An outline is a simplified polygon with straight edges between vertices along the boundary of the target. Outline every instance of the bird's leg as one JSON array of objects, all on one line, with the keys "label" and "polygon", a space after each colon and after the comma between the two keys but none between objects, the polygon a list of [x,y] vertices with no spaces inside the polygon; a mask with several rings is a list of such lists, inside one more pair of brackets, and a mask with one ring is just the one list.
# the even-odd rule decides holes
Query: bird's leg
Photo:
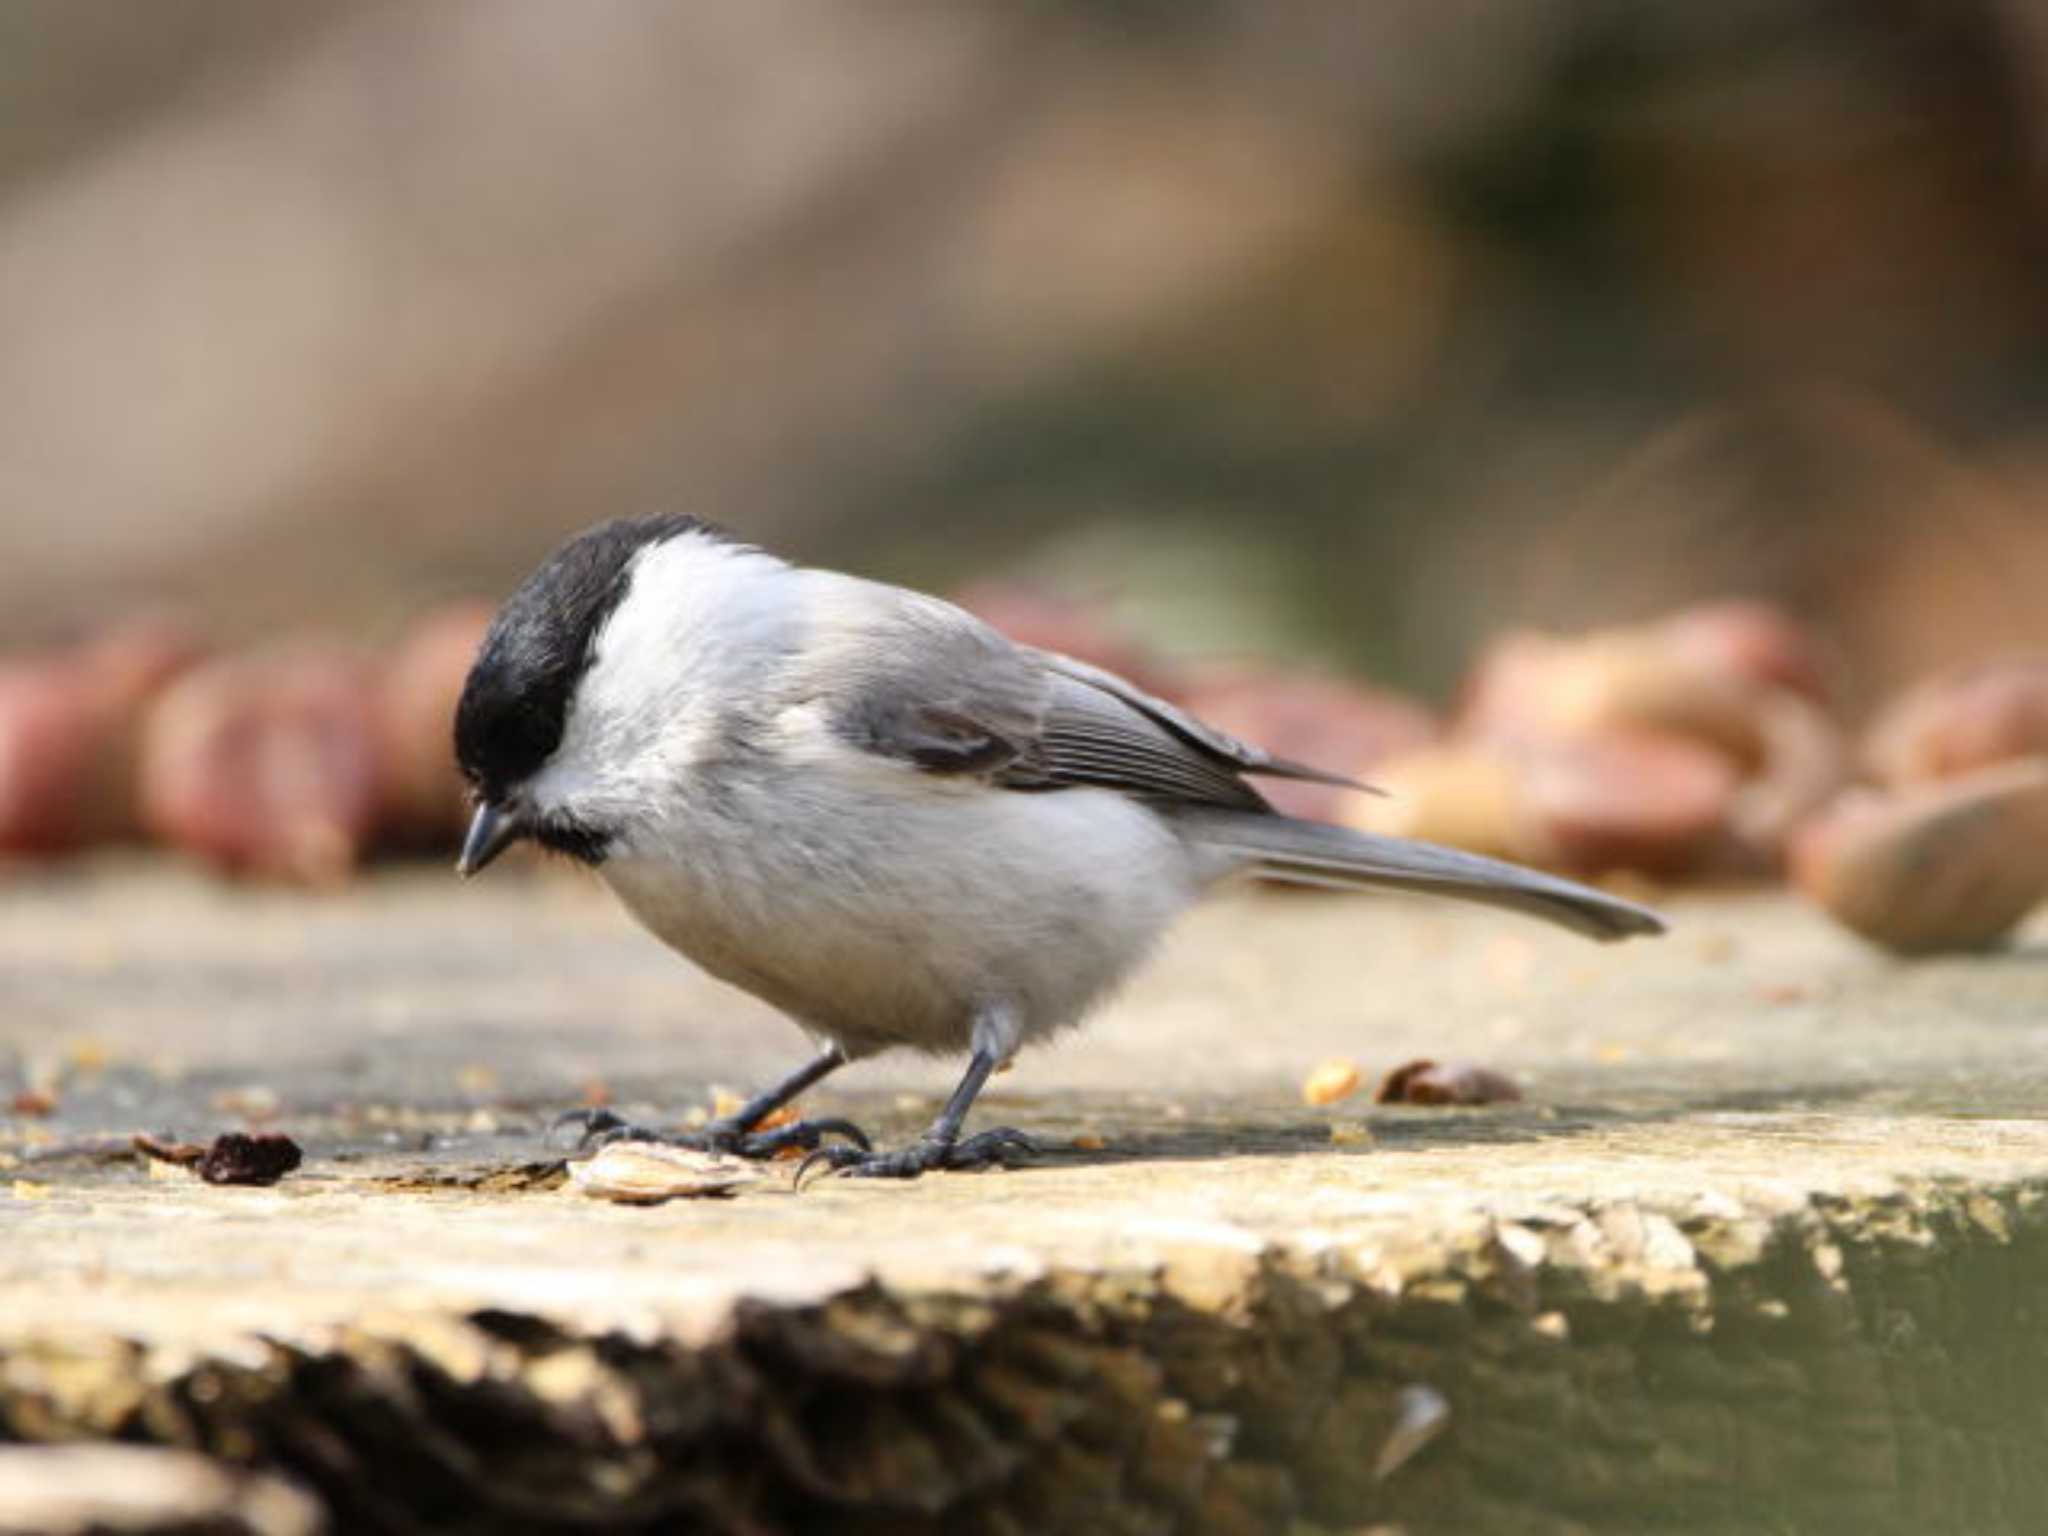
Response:
[{"label": "bird's leg", "polygon": [[817,1149],[825,1135],[839,1135],[864,1153],[871,1145],[866,1135],[849,1121],[837,1118],[802,1120],[764,1132],[755,1129],[763,1120],[849,1060],[840,1048],[833,1045],[779,1082],[748,1100],[739,1110],[692,1132],[658,1132],[634,1125],[605,1108],[569,1111],[553,1122],[550,1137],[569,1125],[579,1127],[578,1149],[587,1149],[623,1140],[651,1141],[753,1158],[769,1158],[788,1148]]},{"label": "bird's leg", "polygon": [[997,1053],[984,1046],[976,1049],[963,1078],[939,1116],[917,1141],[897,1151],[882,1153],[846,1145],[820,1146],[807,1157],[796,1175],[800,1183],[807,1169],[820,1163],[853,1177],[913,1178],[932,1169],[962,1170],[984,1168],[992,1164],[1007,1165],[1008,1153],[1032,1153],[1039,1149],[1029,1136],[1009,1127],[993,1129],[962,1140],[960,1134],[966,1114],[999,1061]]}]

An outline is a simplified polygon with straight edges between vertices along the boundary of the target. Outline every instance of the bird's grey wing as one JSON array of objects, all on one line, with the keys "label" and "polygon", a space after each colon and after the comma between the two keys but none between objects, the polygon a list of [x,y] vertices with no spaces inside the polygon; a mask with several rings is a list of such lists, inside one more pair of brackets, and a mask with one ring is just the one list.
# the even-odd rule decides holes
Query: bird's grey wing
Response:
[{"label": "bird's grey wing", "polygon": [[833,727],[843,741],[934,774],[976,775],[1001,788],[1036,792],[1094,785],[1165,803],[1264,811],[1266,803],[1244,776],[1260,774],[1350,782],[1283,760],[1223,734],[1109,673],[1057,654],[1017,646],[961,609],[910,594],[891,592],[889,600],[870,598],[857,633],[823,649],[833,678]]},{"label": "bird's grey wing", "polygon": [[1110,713],[1119,720],[1134,714],[1179,741],[1197,757],[1209,761],[1234,776],[1247,774],[1318,782],[1352,788],[1366,788],[1354,779],[1275,755],[1225,733],[1175,705],[1150,694],[1116,674],[1059,653],[1038,652],[1060,683],[1080,686],[1061,689],[1082,713],[1101,709],[1101,699],[1113,700],[1121,708]]},{"label": "bird's grey wing", "polygon": [[818,693],[831,701],[831,728],[842,741],[876,755],[896,759],[933,774],[992,776],[1030,754],[1042,732],[1052,692],[1050,678],[1035,657],[960,609],[918,595],[865,583],[847,589],[858,601],[839,601],[815,638],[812,653]]},{"label": "bird's grey wing", "polygon": [[1033,653],[1050,683],[1050,702],[1033,748],[998,770],[994,781],[1017,790],[1046,790],[1088,785],[1110,788],[1158,802],[1258,810],[1268,809],[1265,801],[1244,778],[1245,764],[1131,704],[1122,693],[1105,689],[1066,672],[1050,653]]}]

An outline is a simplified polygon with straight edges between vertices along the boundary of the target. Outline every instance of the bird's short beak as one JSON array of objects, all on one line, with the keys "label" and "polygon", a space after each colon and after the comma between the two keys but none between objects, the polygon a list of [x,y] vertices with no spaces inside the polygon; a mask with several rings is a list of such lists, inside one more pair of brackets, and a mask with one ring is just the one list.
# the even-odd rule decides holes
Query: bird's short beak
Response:
[{"label": "bird's short beak", "polygon": [[526,834],[522,818],[488,802],[479,806],[471,822],[456,865],[458,875],[467,878],[481,871],[509,846]]}]

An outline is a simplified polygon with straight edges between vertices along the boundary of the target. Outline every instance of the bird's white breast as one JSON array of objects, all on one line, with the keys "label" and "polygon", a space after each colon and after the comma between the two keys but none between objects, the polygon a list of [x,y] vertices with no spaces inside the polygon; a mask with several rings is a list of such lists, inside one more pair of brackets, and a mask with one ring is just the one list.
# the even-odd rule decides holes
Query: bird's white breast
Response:
[{"label": "bird's white breast", "polygon": [[1189,856],[1166,823],[1142,806],[1102,789],[1028,795],[969,785],[893,787],[866,776],[820,781],[725,789],[678,815],[665,827],[615,851],[603,872],[630,910],[652,931],[715,974],[755,993],[857,1054],[901,1043],[936,1051],[965,1049],[978,1011],[1008,1009],[1023,1040],[1075,1022],[1138,961],[1198,891]]}]

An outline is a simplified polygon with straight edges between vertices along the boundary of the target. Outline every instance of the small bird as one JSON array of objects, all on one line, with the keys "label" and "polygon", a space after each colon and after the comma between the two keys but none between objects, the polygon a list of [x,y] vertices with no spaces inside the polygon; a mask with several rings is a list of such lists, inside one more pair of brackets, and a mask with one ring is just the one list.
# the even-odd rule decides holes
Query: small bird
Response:
[{"label": "small bird", "polygon": [[[456,869],[469,877],[523,838],[595,868],[644,927],[707,971],[782,1010],[814,1038],[816,1057],[695,1137],[664,1137],[754,1157],[796,1146],[854,1176],[900,1177],[1006,1161],[1030,1141],[1007,1127],[963,1138],[962,1123],[987,1078],[1028,1045],[1076,1024],[1130,973],[1178,915],[1218,882],[1242,874],[1313,885],[1429,892],[1526,912],[1603,941],[1663,931],[1654,911],[1570,881],[1450,849],[1289,818],[1274,811],[1249,780],[1262,777],[1351,782],[1236,740],[1106,670],[1015,643],[961,609],[915,591],[789,563],[687,516],[608,521],[567,541],[515,590],[492,621],[456,709],[454,750],[477,805]],[[851,1123],[824,1118],[762,1131],[767,1116],[841,1066],[896,1046],[969,1058],[960,1086],[921,1139],[882,1153]],[[588,1140],[651,1134],[597,1110],[572,1115]]]}]

